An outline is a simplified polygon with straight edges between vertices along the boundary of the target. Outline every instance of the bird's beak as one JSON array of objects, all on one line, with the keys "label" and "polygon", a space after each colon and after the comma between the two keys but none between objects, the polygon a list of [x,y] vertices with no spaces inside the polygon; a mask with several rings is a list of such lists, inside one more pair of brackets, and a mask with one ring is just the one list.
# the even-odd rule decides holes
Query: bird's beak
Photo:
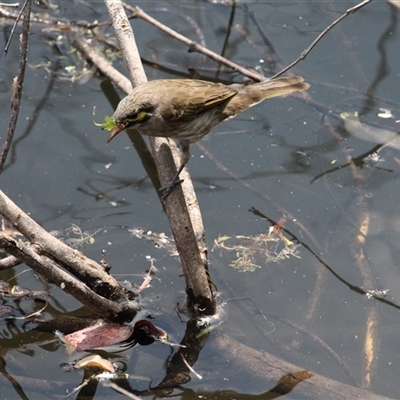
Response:
[{"label": "bird's beak", "polygon": [[116,123],[116,124],[110,135],[107,140],[107,144],[120,132],[124,129],[125,129],[126,125],[127,124],[121,123]]}]

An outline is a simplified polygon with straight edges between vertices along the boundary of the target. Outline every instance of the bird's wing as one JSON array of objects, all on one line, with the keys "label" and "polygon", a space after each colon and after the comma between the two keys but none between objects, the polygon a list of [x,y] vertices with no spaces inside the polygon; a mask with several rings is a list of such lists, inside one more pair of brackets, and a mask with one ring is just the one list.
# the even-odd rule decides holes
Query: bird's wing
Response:
[{"label": "bird's wing", "polygon": [[186,80],[190,83],[186,84],[185,80],[181,80],[179,89],[177,90],[176,95],[172,96],[170,112],[167,118],[172,121],[178,119],[183,121],[187,120],[191,120],[196,117],[196,115],[213,107],[215,107],[237,94],[237,90],[231,88],[223,84],[197,80],[198,81]]}]

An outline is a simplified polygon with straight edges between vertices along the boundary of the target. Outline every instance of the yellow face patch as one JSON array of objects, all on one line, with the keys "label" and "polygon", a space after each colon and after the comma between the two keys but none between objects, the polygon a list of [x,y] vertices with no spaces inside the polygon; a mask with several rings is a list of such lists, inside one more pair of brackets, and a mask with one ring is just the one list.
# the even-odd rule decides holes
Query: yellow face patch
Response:
[{"label": "yellow face patch", "polygon": [[126,118],[124,122],[127,122],[128,124],[138,122],[140,122],[146,119],[151,116],[151,113],[149,113],[145,111],[141,111],[137,113],[135,113],[131,116],[127,118]]}]

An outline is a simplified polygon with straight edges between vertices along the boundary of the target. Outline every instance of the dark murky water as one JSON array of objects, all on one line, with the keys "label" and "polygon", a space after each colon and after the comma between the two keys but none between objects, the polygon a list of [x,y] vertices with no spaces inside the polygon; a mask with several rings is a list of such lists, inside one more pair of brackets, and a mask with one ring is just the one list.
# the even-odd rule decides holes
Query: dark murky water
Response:
[{"label": "dark murky water", "polygon": [[[189,168],[198,196],[210,249],[220,234],[254,236],[267,231],[271,225],[251,208],[276,221],[287,213],[285,237],[305,243],[298,248],[300,258],[290,257],[274,264],[258,256],[253,272],[241,272],[229,266],[236,254],[219,248],[210,253],[210,272],[225,301],[226,320],[210,337],[222,332],[258,350],[268,352],[327,377],[350,385],[365,386],[364,350],[370,310],[380,317],[375,321],[379,345],[374,349],[369,391],[396,398],[400,358],[398,352],[400,289],[399,257],[400,223],[397,194],[400,156],[394,146],[385,146],[379,153],[380,161],[364,161],[376,145],[348,133],[338,114],[359,111],[363,123],[397,132],[400,109],[398,97],[398,10],[383,2],[375,2],[341,22],[317,45],[308,57],[291,71],[311,83],[309,103],[292,97],[270,100],[225,123],[193,149]],[[175,303],[184,301],[184,284],[178,260],[127,231],[131,227],[169,234],[169,227],[156,192],[125,133],[106,146],[106,134],[93,125],[92,108],[96,105],[97,121],[113,112],[101,88],[102,77],[96,76],[84,84],[72,83],[67,68],[79,61],[56,31],[47,31],[33,24],[23,102],[16,137],[1,182],[1,189],[46,229],[64,232],[74,224],[95,235],[95,242],[80,249],[88,256],[98,260],[104,248],[115,276],[140,284],[148,267],[147,254],[154,258],[158,271],[150,289],[143,295],[149,299],[156,323],[169,332],[174,342],[179,342],[186,328],[174,312]],[[174,2],[140,2],[142,8],[156,18],[194,40],[248,68],[258,68],[269,77],[294,60],[322,30],[354,2],[240,2],[233,11],[231,6],[196,1]],[[37,338],[21,320],[1,320],[0,341],[5,371],[19,382],[28,399],[58,398],[81,383],[82,372],[65,372],[61,366],[72,358],[61,344],[42,344],[54,337],[51,333]],[[145,62],[148,79],[187,77],[240,82],[242,78],[156,30],[141,20],[132,21],[142,58],[157,63],[158,69]],[[212,391],[228,390],[259,395],[274,386],[263,381],[243,379],[205,347],[194,369],[205,377],[200,381],[194,377],[174,399],[216,398]],[[163,379],[171,348],[156,343],[148,347],[136,347],[114,357],[125,364],[131,386],[142,391]],[[47,313],[56,314],[76,311],[81,305],[58,289],[48,286],[25,267],[21,266],[0,274],[1,279],[35,290],[47,290],[52,294]],[[8,121],[11,84],[18,67],[18,43],[16,35],[7,57],[2,59],[0,87],[4,138]],[[59,15],[72,21],[108,18],[102,2],[77,3],[57,2]],[[19,316],[41,309],[43,304],[6,298],[5,304],[13,306]],[[368,226],[363,246],[365,265],[357,264],[357,236],[361,220]],[[390,291],[384,302],[366,298],[357,288]],[[3,398],[16,398],[16,390],[3,378]],[[110,389],[97,386],[96,398],[117,396]],[[43,389],[42,380],[60,383],[60,389]],[[3,20],[2,46],[11,25]],[[209,153],[231,172],[231,176],[212,161]],[[390,110],[394,117],[382,118],[381,108]],[[365,288],[365,270],[374,286]],[[324,267],[306,245],[332,269]],[[351,156],[358,161],[353,169],[348,164]],[[113,64],[124,70],[120,59]],[[295,390],[289,397],[299,398]],[[233,21],[227,34],[232,13]]]}]

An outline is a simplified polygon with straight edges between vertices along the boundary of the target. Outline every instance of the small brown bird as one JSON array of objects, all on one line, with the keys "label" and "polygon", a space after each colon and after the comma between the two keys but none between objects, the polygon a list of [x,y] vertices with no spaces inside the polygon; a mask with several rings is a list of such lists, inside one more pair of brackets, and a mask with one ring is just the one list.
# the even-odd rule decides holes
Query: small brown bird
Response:
[{"label": "small brown bird", "polygon": [[117,134],[126,128],[135,128],[143,135],[173,138],[179,141],[181,148],[180,166],[172,182],[165,187],[162,199],[167,197],[176,184],[180,183],[179,175],[190,158],[189,146],[201,139],[214,127],[268,98],[274,97],[308,89],[310,85],[304,82],[303,78],[299,76],[272,79],[250,85],[236,84],[227,85],[200,80],[182,79],[166,79],[149,81],[138,86],[120,102],[113,116],[116,125],[108,138],[107,143],[111,141]]}]

